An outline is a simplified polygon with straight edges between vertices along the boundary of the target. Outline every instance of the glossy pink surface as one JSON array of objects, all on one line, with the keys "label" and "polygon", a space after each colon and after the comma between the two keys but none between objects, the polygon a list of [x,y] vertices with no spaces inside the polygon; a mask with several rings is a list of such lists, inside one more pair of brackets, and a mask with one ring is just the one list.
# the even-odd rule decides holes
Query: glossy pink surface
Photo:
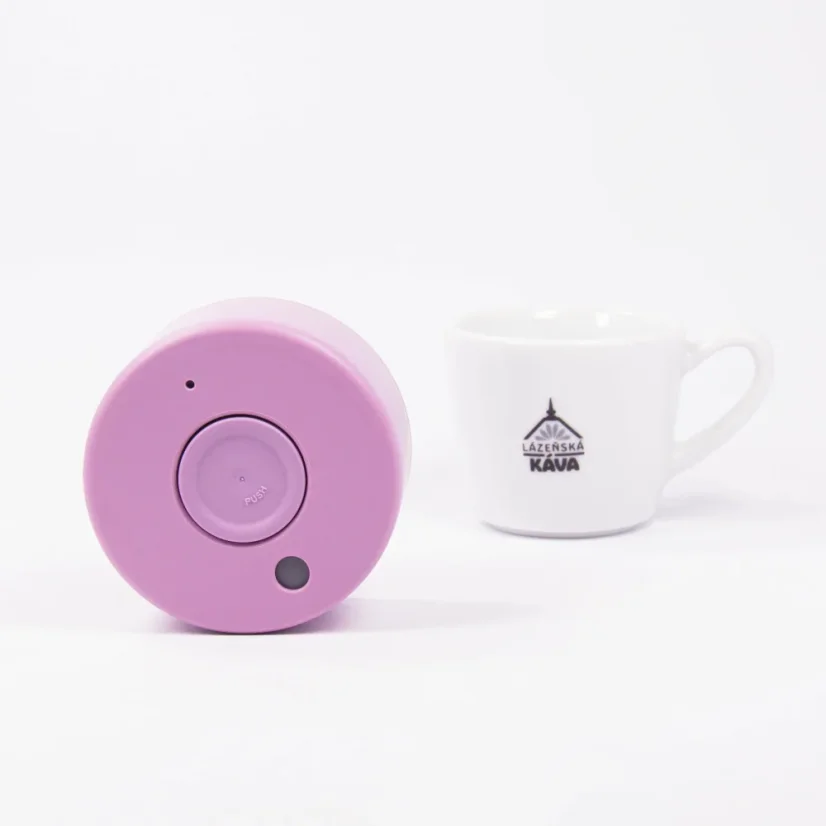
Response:
[{"label": "glossy pink surface", "polygon": [[[388,542],[399,511],[405,472],[406,434],[400,434],[383,400],[353,364],[342,359],[338,348],[266,319],[225,321],[220,318],[175,332],[145,352],[121,374],[102,402],[92,426],[86,451],[85,478],[87,501],[94,528],[110,560],[133,587],[160,608],[188,623],[223,632],[265,632],[293,626],[318,616],[348,596],[371,571]],[[229,416],[252,416],[271,422],[294,441],[306,467],[306,496],[296,517],[279,534],[252,544],[235,544],[210,536],[189,517],[177,492],[178,462],[191,438],[208,423]],[[275,564],[288,555],[305,559],[312,574],[306,587],[290,592],[275,582]]]}]

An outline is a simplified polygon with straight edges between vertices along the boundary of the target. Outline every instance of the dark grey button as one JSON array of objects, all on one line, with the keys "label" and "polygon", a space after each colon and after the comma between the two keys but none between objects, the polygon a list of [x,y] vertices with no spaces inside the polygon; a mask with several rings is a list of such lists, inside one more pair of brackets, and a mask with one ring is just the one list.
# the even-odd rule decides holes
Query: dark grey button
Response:
[{"label": "dark grey button", "polygon": [[309,568],[306,562],[302,558],[291,556],[284,558],[277,563],[275,570],[275,576],[278,583],[286,589],[293,590],[297,590],[303,588],[309,580],[310,576]]}]

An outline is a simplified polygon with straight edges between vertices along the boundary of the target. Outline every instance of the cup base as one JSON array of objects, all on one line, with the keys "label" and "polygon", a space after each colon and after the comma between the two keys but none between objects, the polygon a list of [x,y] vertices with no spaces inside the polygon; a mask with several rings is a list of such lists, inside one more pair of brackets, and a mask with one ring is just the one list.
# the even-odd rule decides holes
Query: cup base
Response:
[{"label": "cup base", "polygon": [[519,536],[549,539],[584,539],[606,537],[631,532],[644,528],[652,521],[653,517],[627,526],[590,532],[547,532],[527,530],[494,524],[483,520],[483,524],[493,529],[501,532]]}]

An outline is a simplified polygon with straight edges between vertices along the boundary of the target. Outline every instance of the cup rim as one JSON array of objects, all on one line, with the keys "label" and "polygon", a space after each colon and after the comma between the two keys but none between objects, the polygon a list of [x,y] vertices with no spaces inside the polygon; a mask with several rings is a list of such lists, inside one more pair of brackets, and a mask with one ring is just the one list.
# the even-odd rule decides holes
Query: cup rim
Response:
[{"label": "cup rim", "polygon": [[[596,306],[560,306],[540,307],[528,305],[491,306],[464,313],[455,320],[448,330],[448,336],[472,341],[536,347],[560,345],[614,345],[685,337],[685,327],[678,321],[661,314],[622,308],[608,308]],[[495,331],[495,324],[504,320],[517,321],[521,318],[527,322],[564,316],[584,318],[589,317],[593,320],[593,329],[598,330],[609,325],[612,320],[621,319],[639,322],[636,330],[605,335],[524,335]],[[489,330],[484,329],[484,324],[490,324]]]}]

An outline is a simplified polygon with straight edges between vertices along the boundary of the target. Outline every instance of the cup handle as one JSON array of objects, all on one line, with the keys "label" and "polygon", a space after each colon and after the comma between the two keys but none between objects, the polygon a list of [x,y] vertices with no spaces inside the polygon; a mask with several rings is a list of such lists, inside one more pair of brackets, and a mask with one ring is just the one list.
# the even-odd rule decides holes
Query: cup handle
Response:
[{"label": "cup handle", "polygon": [[720,447],[742,428],[756,411],[768,392],[773,376],[773,354],[770,344],[762,337],[751,334],[735,334],[695,343],[689,343],[683,370],[683,377],[718,352],[729,347],[745,347],[754,359],[755,371],[751,385],[739,401],[715,423],[675,445],[670,476],[674,476],[692,466]]}]

